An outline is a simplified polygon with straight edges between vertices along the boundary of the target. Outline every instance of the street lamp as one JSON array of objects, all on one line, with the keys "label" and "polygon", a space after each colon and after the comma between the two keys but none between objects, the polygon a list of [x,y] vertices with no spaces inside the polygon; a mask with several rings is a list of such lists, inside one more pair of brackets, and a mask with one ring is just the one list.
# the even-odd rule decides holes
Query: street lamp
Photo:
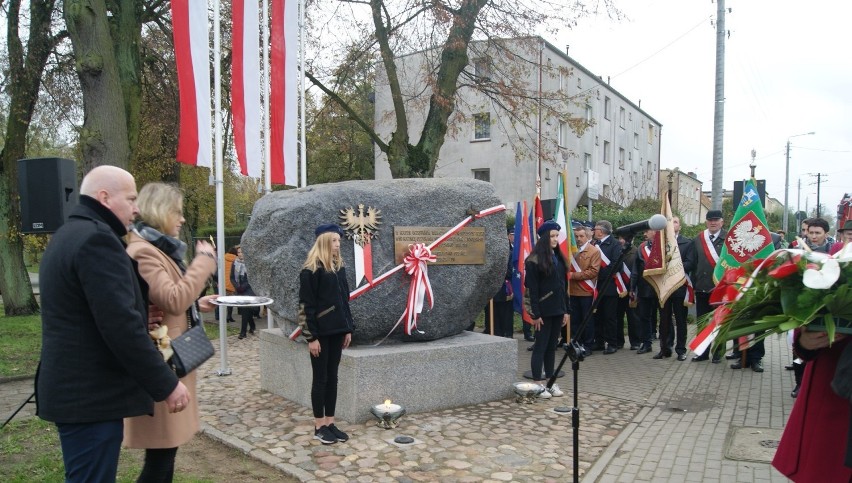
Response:
[{"label": "street lamp", "polygon": [[788,218],[789,206],[788,202],[789,194],[789,172],[790,150],[791,142],[790,144],[790,139],[801,136],[810,135],[814,135],[816,132],[809,132],[790,136],[789,135],[786,145],[786,165],[785,186],[784,209],[782,225],[785,233],[789,233],[788,224]]}]

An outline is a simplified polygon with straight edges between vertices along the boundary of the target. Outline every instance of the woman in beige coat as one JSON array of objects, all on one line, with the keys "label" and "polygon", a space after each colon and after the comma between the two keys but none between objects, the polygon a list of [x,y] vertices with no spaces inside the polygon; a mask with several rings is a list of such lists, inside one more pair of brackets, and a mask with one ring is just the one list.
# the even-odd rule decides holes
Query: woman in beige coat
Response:
[{"label": "woman in beige coat", "polygon": [[[182,212],[182,192],[176,187],[161,183],[149,183],[140,190],[138,198],[140,220],[128,236],[128,253],[138,264],[139,273],[149,286],[148,295],[149,303],[159,308],[164,313],[160,324],[168,327],[168,335],[172,340],[188,329],[188,321],[193,319],[193,324],[201,323],[197,310],[210,311],[215,307],[209,302],[217,296],[198,297],[205,288],[207,279],[216,271],[215,247],[204,240],[196,244],[196,256],[188,266],[183,261],[187,245],[177,238],[184,220]],[[196,397],[196,373],[192,372],[181,379],[191,394],[188,406],[175,413],[169,413],[165,403],[156,403],[153,417],[147,415],[125,419],[124,442],[125,447],[146,449],[145,463],[138,482],[172,481],[177,447],[189,441],[198,430],[200,425]]]}]

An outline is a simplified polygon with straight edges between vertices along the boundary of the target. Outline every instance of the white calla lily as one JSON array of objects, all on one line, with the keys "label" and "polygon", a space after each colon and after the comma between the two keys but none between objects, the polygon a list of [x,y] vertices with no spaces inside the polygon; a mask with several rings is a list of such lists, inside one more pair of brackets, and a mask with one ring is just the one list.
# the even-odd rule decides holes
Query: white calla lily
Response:
[{"label": "white calla lily", "polygon": [[840,271],[840,266],[837,260],[831,258],[822,261],[822,265],[819,270],[811,268],[806,269],[803,274],[802,281],[805,286],[814,289],[828,289],[839,279]]},{"label": "white calla lily", "polygon": [[852,243],[847,243],[841,250],[832,256],[840,262],[847,262],[852,261]]}]

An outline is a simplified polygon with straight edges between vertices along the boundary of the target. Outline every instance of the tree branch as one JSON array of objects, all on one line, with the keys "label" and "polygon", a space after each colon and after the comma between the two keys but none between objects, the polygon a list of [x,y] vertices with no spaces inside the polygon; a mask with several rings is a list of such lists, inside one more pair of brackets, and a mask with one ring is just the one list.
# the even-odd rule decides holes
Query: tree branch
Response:
[{"label": "tree branch", "polygon": [[390,148],[361,117],[349,106],[347,102],[327,87],[309,72],[304,73],[311,82],[326,94],[344,110],[351,117],[353,121],[357,123],[377,145],[381,151],[387,153]]}]

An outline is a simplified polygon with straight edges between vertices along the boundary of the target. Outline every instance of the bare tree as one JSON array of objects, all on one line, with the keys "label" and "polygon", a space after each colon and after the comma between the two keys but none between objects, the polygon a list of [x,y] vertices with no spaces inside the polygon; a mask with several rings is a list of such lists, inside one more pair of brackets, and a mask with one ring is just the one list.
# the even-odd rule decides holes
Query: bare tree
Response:
[{"label": "bare tree", "polygon": [[[597,12],[579,1],[566,6],[563,2],[543,0],[446,0],[387,2],[383,0],[346,0],[338,2],[313,2],[309,30],[312,50],[318,53],[306,74],[313,84],[342,107],[368,134],[379,150],[387,156],[393,177],[432,176],[445,138],[452,130],[460,89],[470,88],[482,93],[499,109],[511,114],[506,129],[536,130],[536,140],[543,131],[541,122],[529,122],[531,117],[552,109],[565,99],[544,97],[540,91],[514,80],[527,77],[510,70],[500,73],[502,67],[529,70],[535,61],[508,48],[502,40],[523,38],[534,49],[539,41],[529,33],[570,27],[581,17]],[[372,58],[381,69],[392,99],[393,110],[391,115],[394,130],[386,137],[373,130],[371,120],[361,118],[338,93],[336,72],[346,71],[346,60],[354,60],[360,57]],[[433,54],[419,80],[426,88],[417,97],[404,89],[400,58],[425,49]],[[495,77],[486,78],[467,71],[473,43],[479,43],[479,52],[493,52]],[[425,121],[419,133],[413,133],[410,123],[412,109],[426,110]],[[560,106],[559,115],[577,133],[588,127],[580,118],[564,114],[566,110]],[[608,0],[594,3],[610,15],[618,15]],[[512,146],[517,149],[543,149],[543,139],[534,146]],[[336,51],[331,45],[348,47]]]}]

